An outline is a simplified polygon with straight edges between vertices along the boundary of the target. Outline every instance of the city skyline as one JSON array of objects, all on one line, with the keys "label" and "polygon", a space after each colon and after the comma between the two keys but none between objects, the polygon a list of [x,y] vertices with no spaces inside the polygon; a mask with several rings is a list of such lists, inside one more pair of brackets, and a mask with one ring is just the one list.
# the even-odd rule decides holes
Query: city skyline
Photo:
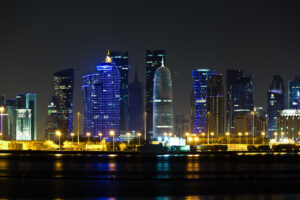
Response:
[{"label": "city skyline", "polygon": [[[75,68],[74,103],[74,109],[73,113],[82,112],[82,100],[80,82],[81,77],[93,70],[96,63],[102,59],[108,49],[130,53],[129,62],[130,69],[138,68],[139,79],[145,83],[144,73],[145,63],[145,50],[150,49],[166,49],[166,62],[172,72],[174,104],[174,114],[181,114],[188,111],[190,106],[189,98],[192,87],[191,70],[199,68],[210,68],[225,76],[225,69],[240,68],[245,74],[254,75],[255,89],[255,106],[262,106],[266,110],[267,90],[274,74],[282,75],[285,88],[288,89],[288,81],[293,79],[295,75],[300,74],[298,54],[299,50],[299,39],[296,32],[300,30],[297,25],[298,17],[291,2],[277,2],[270,4],[263,0],[259,7],[248,2],[231,4],[208,2],[200,2],[195,4],[175,3],[168,3],[162,2],[158,8],[155,3],[146,3],[146,5],[136,2],[132,8],[124,2],[119,2],[115,7],[109,2],[91,2],[82,6],[77,1],[73,4],[63,2],[58,5],[47,3],[47,8],[38,2],[23,3],[19,6],[11,1],[2,3],[3,17],[0,22],[3,28],[0,36],[2,44],[0,50],[2,57],[0,64],[5,75],[0,81],[1,85],[0,93],[11,99],[17,93],[29,92],[38,94],[38,130],[40,135],[44,131],[47,109],[51,95],[49,91],[52,89],[51,74],[69,68]],[[98,18],[94,16],[98,7],[110,7],[115,9],[116,18],[108,18],[109,11],[104,10]],[[111,27],[113,31],[102,31],[94,25],[99,23],[107,27]],[[128,13],[134,10],[143,16],[138,19]],[[167,8],[171,9],[169,15],[159,19]],[[148,29],[149,25],[157,28],[157,32]],[[117,20],[119,15],[124,17],[122,21],[123,25]],[[130,70],[129,79],[133,79],[133,70]],[[151,11],[155,8],[157,15],[152,15]],[[124,27],[128,27],[123,32],[117,31]],[[67,16],[77,16],[75,21]],[[135,27],[136,22],[143,26]],[[222,18],[215,16],[218,12]],[[76,119],[73,126],[77,128]],[[83,30],[78,32],[77,27]],[[164,24],[169,24],[167,29]],[[56,16],[52,15],[55,10]],[[53,19],[57,24],[51,22]],[[75,41],[84,41],[79,43]]]}]

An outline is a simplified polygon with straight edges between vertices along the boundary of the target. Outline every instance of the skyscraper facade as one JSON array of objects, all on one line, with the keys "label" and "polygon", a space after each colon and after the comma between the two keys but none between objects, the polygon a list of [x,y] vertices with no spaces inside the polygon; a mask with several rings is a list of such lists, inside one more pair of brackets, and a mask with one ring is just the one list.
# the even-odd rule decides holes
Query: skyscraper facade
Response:
[{"label": "skyscraper facade", "polygon": [[215,72],[215,70],[205,69],[198,69],[192,71],[194,87],[195,110],[194,129],[194,133],[198,133],[207,132],[207,85],[208,81]]},{"label": "skyscraper facade", "polygon": [[[231,132],[232,133],[236,133],[239,131],[235,130],[236,120],[237,116],[240,119],[242,115],[249,115],[249,118],[252,110],[253,112],[254,100],[254,90],[253,77],[244,75],[243,74],[241,70],[227,70],[227,131]],[[246,117],[242,117],[242,118],[246,119]],[[251,126],[251,123],[249,123],[249,126]]]},{"label": "skyscraper facade", "polygon": [[215,74],[211,76],[212,77],[208,80],[207,91],[207,112],[209,112],[207,121],[208,121],[207,125],[209,129],[209,132],[213,132],[217,137],[223,135],[224,131],[224,91],[223,76],[220,74]]},{"label": "skyscraper facade", "polygon": [[153,139],[164,136],[164,133],[173,133],[173,113],[172,90],[172,84],[171,73],[169,69],[165,66],[163,62],[162,61],[162,66],[158,68],[155,72],[154,84],[153,97]]},{"label": "skyscraper facade", "polygon": [[8,115],[8,135],[12,140],[16,140],[16,99],[7,99],[6,102],[6,111]]},{"label": "skyscraper facade", "polygon": [[195,97],[194,90],[192,90],[190,98],[190,121],[191,125],[190,123],[190,128],[189,132],[194,133],[194,128],[195,112]]},{"label": "skyscraper facade", "polygon": [[16,140],[37,140],[37,125],[36,121],[37,117],[37,105],[36,94],[24,93],[26,94],[17,94],[16,99]]},{"label": "skyscraper facade", "polygon": [[129,113],[128,106],[129,106],[128,101],[128,76],[129,72],[128,57],[128,52],[123,53],[119,51],[111,51],[110,54],[112,61],[118,68],[120,72],[121,81],[120,90],[120,130],[128,130],[129,117]]},{"label": "skyscraper facade", "polygon": [[64,138],[68,137],[73,130],[73,98],[74,76],[74,70],[72,69],[67,69],[55,73],[53,76],[54,90],[54,95],[56,103],[57,111],[57,120],[58,128],[61,132],[62,133],[62,137]]},{"label": "skyscraper facade", "polygon": [[295,76],[294,81],[289,81],[288,87],[289,85],[288,96],[288,103],[289,109],[300,109],[300,77],[296,77]]},{"label": "skyscraper facade", "polygon": [[145,108],[146,116],[146,139],[149,140],[153,133],[153,94],[154,78],[156,69],[160,67],[162,63],[161,64],[162,59],[165,59],[165,51],[163,50],[147,50],[146,53],[146,104],[146,110]]},{"label": "skyscraper facade", "polygon": [[143,83],[138,80],[137,70],[136,72],[135,70],[135,77],[134,81],[129,84],[129,130],[134,131],[132,130],[143,132],[144,130],[144,104],[143,87]]},{"label": "skyscraper facade", "polygon": [[47,129],[45,137],[45,139],[52,140],[56,139],[55,138],[55,131],[59,129],[58,128],[57,108],[56,104],[55,99],[56,98],[52,97],[49,106],[48,104],[47,121]]},{"label": "skyscraper facade", "polygon": [[268,93],[267,106],[268,104],[267,110],[268,108],[268,136],[273,135],[273,133],[277,131],[277,120],[280,114],[281,110],[285,109],[285,92],[283,80],[281,76],[277,75],[275,75],[269,88]]},{"label": "skyscraper facade", "polygon": [[97,137],[99,133],[104,133],[105,137],[109,137],[108,132],[112,131],[116,132],[115,137],[118,137],[120,132],[120,82],[121,84],[120,73],[118,68],[112,61],[108,54],[104,63],[99,64],[101,65],[96,66],[98,73],[88,75],[83,77],[83,83],[82,90],[83,88],[84,108],[84,129],[85,133],[90,132],[92,137]]}]

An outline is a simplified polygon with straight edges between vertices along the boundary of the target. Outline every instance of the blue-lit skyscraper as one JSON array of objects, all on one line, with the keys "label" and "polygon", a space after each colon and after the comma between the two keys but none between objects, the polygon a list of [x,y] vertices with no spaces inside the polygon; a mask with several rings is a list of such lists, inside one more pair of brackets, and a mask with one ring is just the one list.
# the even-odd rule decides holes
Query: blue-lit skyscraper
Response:
[{"label": "blue-lit skyscraper", "polygon": [[289,81],[288,99],[288,103],[289,109],[300,109],[300,77],[296,77],[295,76],[294,81]]},{"label": "blue-lit skyscraper", "polygon": [[273,135],[273,133],[277,131],[277,120],[280,114],[280,111],[285,109],[285,92],[283,80],[281,76],[277,75],[276,74],[273,78],[272,83],[269,88],[268,93],[268,133]]},{"label": "blue-lit skyscraper", "polygon": [[114,63],[118,68],[120,72],[121,83],[120,88],[120,130],[128,130],[129,116],[128,105],[129,107],[128,100],[128,76],[129,72],[128,59],[128,52],[123,53],[119,51],[112,51],[111,53],[110,51],[110,56],[112,59],[112,63]]},{"label": "blue-lit skyscraper", "polygon": [[195,103],[195,112],[194,129],[194,133],[208,132],[207,131],[207,85],[208,81],[215,72],[215,70],[205,69],[198,69],[192,71],[194,87],[194,91],[195,97],[194,95]]},{"label": "blue-lit skyscraper", "polygon": [[172,90],[172,85],[171,72],[166,66],[165,67],[163,61],[162,64],[155,72],[154,82],[153,101],[153,138],[163,137],[165,132],[166,133],[173,133],[173,113]]},{"label": "blue-lit skyscraper", "polygon": [[104,133],[107,138],[110,130],[114,130],[116,134],[115,137],[118,137],[120,132],[120,73],[118,68],[112,61],[108,54],[104,63],[102,63],[96,67],[98,72],[94,74],[89,74],[83,77],[83,83],[82,90],[83,88],[84,108],[84,129],[85,133],[90,132],[93,137],[98,136],[98,133]]}]

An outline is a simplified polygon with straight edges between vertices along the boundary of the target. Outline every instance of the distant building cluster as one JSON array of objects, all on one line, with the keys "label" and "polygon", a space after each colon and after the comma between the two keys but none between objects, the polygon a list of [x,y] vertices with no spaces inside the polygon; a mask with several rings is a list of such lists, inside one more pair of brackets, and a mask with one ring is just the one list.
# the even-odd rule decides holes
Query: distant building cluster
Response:
[{"label": "distant building cluster", "polygon": [[[139,134],[144,139],[150,141],[168,140],[168,136],[184,137],[187,132],[200,135],[212,135],[217,137],[229,134],[236,136],[243,134],[259,136],[263,132],[267,137],[272,138],[277,135],[295,139],[300,136],[300,77],[296,76],[293,81],[288,81],[288,91],[286,95],[283,78],[279,75],[275,75],[267,92],[267,110],[254,106],[255,99],[254,92],[255,87],[253,75],[245,75],[241,69],[230,69],[226,71],[226,77],[212,69],[195,68],[190,74],[193,81],[193,89],[190,96],[190,109],[187,113],[173,114],[173,90],[171,70],[165,65],[167,58],[164,50],[146,50],[145,76],[146,74],[145,86],[139,79],[135,70],[134,80],[129,83],[129,73],[130,69],[128,52],[114,51],[108,53],[104,61],[95,66],[95,70],[82,77],[83,117],[83,133],[79,133],[79,112],[77,118],[73,119],[74,69],[67,69],[54,73],[52,77],[53,83],[53,89],[48,107],[47,118],[47,124],[44,139],[56,140],[56,131],[60,131],[63,140],[74,136],[75,129],[77,130],[76,135],[88,136],[94,138],[104,137],[109,140],[112,132],[114,137],[119,140],[126,138],[134,138],[133,136]],[[36,123],[37,115],[37,99],[36,94],[24,93],[26,94],[17,94],[15,99],[0,98],[1,124],[1,138],[9,140],[38,140]],[[74,128],[72,123],[77,119],[78,128]]]}]

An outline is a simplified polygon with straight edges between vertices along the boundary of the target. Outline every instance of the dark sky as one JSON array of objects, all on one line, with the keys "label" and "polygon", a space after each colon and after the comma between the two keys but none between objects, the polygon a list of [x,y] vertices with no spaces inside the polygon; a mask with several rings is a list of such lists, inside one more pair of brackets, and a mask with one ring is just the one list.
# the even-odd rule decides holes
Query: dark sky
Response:
[{"label": "dark sky", "polygon": [[96,64],[103,60],[107,49],[129,51],[131,69],[138,68],[141,80],[144,80],[145,57],[145,49],[166,49],[166,65],[171,69],[173,78],[174,110],[175,114],[187,112],[190,105],[190,94],[192,87],[192,81],[191,70],[198,68],[212,68],[223,74],[230,68],[242,68],[245,74],[255,75],[255,105],[266,107],[266,93],[274,74],[282,75],[286,84],[295,75],[300,75],[300,26],[299,7],[295,1],[267,1],[261,0],[215,1],[211,0],[185,1],[132,1],[128,0],[100,1],[57,1],[53,0],[19,1],[10,0],[0,2],[0,67],[1,71],[0,86],[0,94],[4,94],[9,98],[14,98],[16,93],[29,92],[38,93],[38,126],[40,134],[44,132],[47,107],[52,90],[52,74],[57,71],[71,67],[76,70],[74,112],[82,112],[81,79],[82,75],[95,71]]}]

